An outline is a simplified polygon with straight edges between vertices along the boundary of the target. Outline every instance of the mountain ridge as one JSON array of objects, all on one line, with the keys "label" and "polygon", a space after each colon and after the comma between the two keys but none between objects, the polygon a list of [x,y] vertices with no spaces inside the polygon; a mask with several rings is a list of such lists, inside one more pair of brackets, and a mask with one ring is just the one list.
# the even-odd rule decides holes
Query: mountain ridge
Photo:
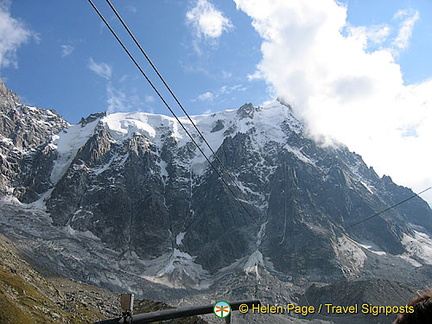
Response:
[{"label": "mountain ridge", "polygon": [[[205,298],[222,293],[233,298],[263,297],[272,302],[286,302],[313,283],[328,284],[342,279],[351,280],[374,278],[390,279],[417,286],[426,285],[432,263],[432,212],[426,202],[416,197],[366,222],[350,227],[354,223],[388,208],[413,195],[412,190],[397,185],[387,176],[379,177],[372,168],[367,166],[359,155],[351,152],[343,145],[325,146],[308,137],[306,129],[284,102],[274,102],[262,107],[246,104],[238,109],[192,117],[236,183],[226,180],[248,212],[243,209],[172,117],[143,113],[92,114],[74,126],[56,117],[45,124],[43,111],[24,122],[49,128],[41,131],[45,142],[41,144],[38,137],[29,137],[33,146],[15,157],[17,168],[11,171],[10,162],[0,165],[8,172],[0,184],[3,193],[1,218],[2,230],[44,263],[72,277],[116,290],[127,289],[150,299],[162,296],[167,301]],[[25,115],[26,107],[7,94],[2,100],[2,112],[11,109]],[[225,172],[186,119],[181,119],[221,173]],[[11,161],[11,153],[19,148],[3,133],[2,160]],[[38,129],[27,127],[37,133]],[[264,282],[267,288],[260,289]]]}]

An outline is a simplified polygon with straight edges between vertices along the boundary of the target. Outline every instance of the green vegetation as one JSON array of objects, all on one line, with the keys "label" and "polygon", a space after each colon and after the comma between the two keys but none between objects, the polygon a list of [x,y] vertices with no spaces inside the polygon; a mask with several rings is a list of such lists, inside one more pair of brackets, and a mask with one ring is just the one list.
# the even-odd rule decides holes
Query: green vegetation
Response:
[{"label": "green vegetation", "polygon": [[[95,321],[105,317],[96,309],[90,305],[84,305],[74,306],[68,305],[69,309],[62,309],[61,305],[64,305],[62,293],[51,283],[49,278],[45,278],[32,268],[32,266],[21,258],[11,242],[0,234],[0,324],[4,324],[8,323],[15,324],[48,323],[46,322],[63,323],[87,323]],[[62,280],[72,285],[76,283],[64,278]]]},{"label": "green vegetation", "polygon": [[[87,323],[92,323],[103,319],[120,317],[121,312],[118,294],[105,291],[96,287],[68,279],[60,276],[40,267],[27,257],[23,258],[10,240],[0,234],[0,324],[66,323],[70,324]],[[166,303],[135,299],[134,314],[172,308]],[[207,322],[197,316],[169,321],[163,323],[190,324],[199,324]]]}]

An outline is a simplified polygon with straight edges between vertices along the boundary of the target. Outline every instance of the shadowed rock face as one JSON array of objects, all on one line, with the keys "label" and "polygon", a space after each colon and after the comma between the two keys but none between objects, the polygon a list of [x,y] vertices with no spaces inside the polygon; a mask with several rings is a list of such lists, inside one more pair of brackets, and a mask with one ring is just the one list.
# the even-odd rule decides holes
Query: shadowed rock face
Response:
[{"label": "shadowed rock face", "polygon": [[[2,99],[2,193],[11,192],[23,203],[39,201],[50,215],[54,226],[88,234],[100,240],[106,248],[136,258],[148,275],[176,281],[174,273],[185,281],[200,282],[206,276],[217,275],[232,265],[248,273],[254,269],[263,270],[285,280],[301,280],[327,281],[337,278],[360,276],[363,271],[373,271],[368,264],[372,254],[356,242],[371,242],[383,253],[396,256],[408,252],[405,237],[415,237],[415,230],[432,231],[432,213],[426,202],[416,198],[356,226],[350,225],[387,208],[412,195],[411,190],[395,185],[389,177],[380,178],[373,169],[366,166],[360,157],[343,146],[325,147],[308,138],[301,123],[293,116],[291,107],[277,102],[261,108],[248,104],[235,110],[194,118],[231,176],[220,166],[187,122],[187,127],[221,173],[217,175],[172,118],[141,113],[108,114],[94,114],[71,127],[54,112],[23,106],[3,85],[1,89]],[[425,262],[421,257],[412,255],[414,262]],[[229,185],[231,192],[221,181],[221,176]],[[185,271],[190,266],[196,276]],[[237,201],[232,192],[242,201],[243,206]]]},{"label": "shadowed rock face", "polygon": [[[399,315],[399,310],[393,313],[389,311],[386,316],[385,312],[379,311],[378,306],[387,305],[404,309],[410,300],[418,296],[418,291],[406,285],[387,280],[375,279],[370,280],[361,280],[353,282],[343,281],[328,285],[321,286],[313,285],[307,289],[305,293],[301,298],[301,304],[311,305],[318,308],[320,304],[327,304],[332,306],[324,306],[322,309],[322,316],[313,315],[308,319],[324,319],[338,324],[361,323],[391,323]],[[340,314],[335,313],[336,308],[330,308],[334,305],[349,307],[354,307],[352,313]]]},{"label": "shadowed rock face", "polygon": [[[20,196],[22,191],[29,191],[28,195],[35,199],[36,195],[32,194],[32,189],[28,190],[27,187],[31,187],[40,193],[45,191],[50,187],[46,182],[46,176],[42,177],[34,177],[34,170],[35,166],[45,170],[39,170],[38,174],[44,173],[49,174],[54,156],[49,155],[53,153],[45,146],[51,140],[52,136],[69,125],[54,111],[41,109],[34,107],[29,107],[20,103],[18,96],[5,87],[5,86],[0,78],[0,167],[1,171],[0,180],[0,194],[4,195],[9,194],[15,191],[15,195]],[[27,172],[25,180],[21,175]],[[44,156],[48,156],[47,160]],[[22,178],[24,182],[20,182]]]},{"label": "shadowed rock face", "polygon": [[[48,322],[55,323],[93,323],[102,320],[120,318],[122,311],[119,300],[121,294],[106,291],[94,286],[71,280],[61,276],[45,268],[17,249],[9,239],[0,234],[0,257],[2,261],[0,265],[0,292],[2,299],[0,306],[0,318],[2,323],[44,323]],[[173,308],[165,303],[147,300],[135,299],[134,304],[134,314],[153,312]],[[208,323],[196,316],[187,318],[173,320],[169,323],[198,324]]]}]

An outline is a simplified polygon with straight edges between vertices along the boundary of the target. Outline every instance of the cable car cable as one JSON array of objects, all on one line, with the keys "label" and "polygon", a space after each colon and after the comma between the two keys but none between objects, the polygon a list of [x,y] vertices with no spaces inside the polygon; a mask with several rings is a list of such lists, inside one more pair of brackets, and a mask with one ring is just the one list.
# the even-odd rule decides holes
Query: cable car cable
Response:
[{"label": "cable car cable", "polygon": [[175,118],[176,120],[181,126],[185,132],[207,161],[228,189],[235,199],[241,206],[254,223],[258,225],[254,218],[223,177],[223,176],[210,160],[180,120],[170,106],[156,87],[127,48],[102,14],[93,2],[92,0],[87,0],[91,5],[95,11],[107,27],[129,57],[145,78],[160,99]]},{"label": "cable car cable", "polygon": [[[206,145],[210,150],[214,157],[221,166],[227,175],[240,192],[242,192],[240,187],[235,178],[231,174],[224,164],[213,149],[197,126],[184,107],[180,101],[166,81],[161,74],[144,49],[124,20],[116,9],[110,0],[105,0],[113,12],[127,32],[152,68],[161,81],[188,119]],[[252,204],[245,194],[246,201],[251,205]]]},{"label": "cable car cable", "polygon": [[344,228],[345,229],[347,229],[362,223],[371,219],[382,214],[387,211],[392,209],[412,199],[431,189],[432,189],[432,187],[430,187],[405,199],[381,211],[366,218],[349,225]]}]

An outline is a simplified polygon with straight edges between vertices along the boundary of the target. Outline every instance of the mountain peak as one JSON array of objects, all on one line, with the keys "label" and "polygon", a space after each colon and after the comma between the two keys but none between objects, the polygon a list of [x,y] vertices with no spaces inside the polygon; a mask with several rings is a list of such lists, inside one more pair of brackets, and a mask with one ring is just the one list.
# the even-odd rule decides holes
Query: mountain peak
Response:
[{"label": "mountain peak", "polygon": [[0,77],[0,109],[5,109],[3,108],[9,107],[9,108],[15,104],[19,103],[19,97],[9,89],[6,87],[2,79]]},{"label": "mountain peak", "polygon": [[247,103],[242,106],[237,110],[237,114],[241,119],[244,118],[251,118],[251,120],[254,116],[254,113],[257,108],[251,103]]},{"label": "mountain peak", "polygon": [[104,117],[108,115],[107,114],[106,112],[103,112],[99,113],[93,113],[91,114],[87,117],[86,118],[82,117],[79,123],[82,126],[84,126],[96,120]]},{"label": "mountain peak", "polygon": [[[47,112],[34,107],[15,110],[28,118],[14,119],[4,116],[8,129],[15,130],[21,125],[23,141],[32,140],[32,149],[13,156],[14,151],[2,146],[2,174],[12,174],[7,182],[0,178],[0,184],[23,203],[23,210],[11,205],[0,218],[7,228],[21,236],[28,235],[28,250],[42,259],[78,279],[85,279],[118,289],[127,287],[141,294],[160,292],[167,287],[189,287],[214,290],[213,296],[226,287],[234,294],[230,280],[256,288],[256,279],[268,283],[269,289],[261,293],[270,295],[276,286],[288,290],[305,282],[327,283],[335,280],[367,277],[373,275],[401,280],[420,281],[419,273],[430,275],[432,240],[428,233],[432,230],[432,212],[426,203],[419,199],[408,200],[401,206],[388,208],[412,195],[409,189],[397,186],[390,178],[381,178],[366,166],[359,155],[352,153],[345,147],[323,147],[305,135],[302,123],[296,119],[289,105],[279,100],[259,107],[248,103],[238,109],[191,117],[210,145],[211,151],[197,133],[189,119],[181,116],[182,123],[220,173],[214,170],[176,120],[172,117],[140,112],[93,114],[76,125],[69,126],[53,135]],[[34,138],[42,125],[47,132],[37,143]],[[355,226],[347,226],[374,214],[373,218]],[[162,294],[179,296],[181,292],[163,290]],[[228,182],[231,190],[227,190],[220,178]],[[213,153],[225,164],[222,168]],[[276,290],[272,302],[279,301]],[[37,212],[31,208],[43,206]],[[48,118],[29,118],[40,115]]]}]

